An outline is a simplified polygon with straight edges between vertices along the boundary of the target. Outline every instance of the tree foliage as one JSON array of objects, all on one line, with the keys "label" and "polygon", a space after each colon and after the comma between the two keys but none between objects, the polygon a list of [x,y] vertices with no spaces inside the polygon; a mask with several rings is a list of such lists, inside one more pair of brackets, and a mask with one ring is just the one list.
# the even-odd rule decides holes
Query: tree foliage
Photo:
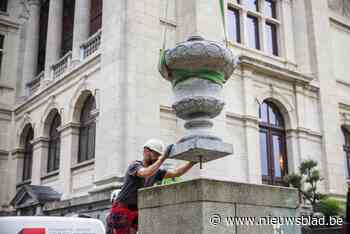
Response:
[{"label": "tree foliage", "polygon": [[323,180],[317,167],[318,163],[313,160],[307,160],[302,162],[299,168],[299,173],[292,173],[284,177],[285,182],[298,190],[302,200],[310,204],[313,208],[314,211],[317,204],[321,201],[320,200],[326,197],[326,196],[318,192],[318,187],[319,183]]}]

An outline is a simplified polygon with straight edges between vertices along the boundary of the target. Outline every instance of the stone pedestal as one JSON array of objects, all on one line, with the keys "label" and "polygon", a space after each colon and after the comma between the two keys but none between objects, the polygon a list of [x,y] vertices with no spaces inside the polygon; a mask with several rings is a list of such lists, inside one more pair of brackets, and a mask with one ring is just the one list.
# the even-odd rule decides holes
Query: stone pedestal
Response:
[{"label": "stone pedestal", "polygon": [[152,187],[139,190],[138,196],[139,216],[139,234],[177,234],[181,233],[196,234],[210,234],[214,233],[237,234],[249,233],[250,234],[271,234],[275,233],[292,234],[300,234],[300,226],[292,225],[246,225],[230,224],[230,218],[239,217],[255,217],[257,223],[260,216],[265,218],[260,220],[266,223],[273,219],[267,217],[297,217],[298,199],[298,193],[294,189],[271,186],[258,185],[229,182],[207,179],[196,179],[188,181],[167,185]]}]

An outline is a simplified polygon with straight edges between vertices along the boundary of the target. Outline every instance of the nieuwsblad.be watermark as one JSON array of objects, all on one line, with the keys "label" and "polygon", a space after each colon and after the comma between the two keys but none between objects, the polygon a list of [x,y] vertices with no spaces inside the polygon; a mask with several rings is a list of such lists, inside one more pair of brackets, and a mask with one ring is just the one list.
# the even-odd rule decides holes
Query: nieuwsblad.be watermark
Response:
[{"label": "nieuwsblad.be watermark", "polygon": [[229,226],[244,225],[271,225],[276,226],[291,225],[308,226],[339,225],[343,225],[343,219],[340,217],[331,217],[327,218],[323,217],[311,217],[307,216],[293,217],[276,217],[272,216],[256,217],[247,217],[227,216],[223,216],[219,214],[212,214],[209,218],[209,223],[214,226],[222,224]]}]

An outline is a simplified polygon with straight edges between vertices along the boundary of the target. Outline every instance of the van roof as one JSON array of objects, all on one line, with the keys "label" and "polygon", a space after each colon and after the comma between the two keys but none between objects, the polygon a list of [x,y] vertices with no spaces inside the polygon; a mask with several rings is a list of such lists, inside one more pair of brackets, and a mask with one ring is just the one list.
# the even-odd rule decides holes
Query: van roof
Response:
[{"label": "van roof", "polygon": [[99,221],[99,220],[92,218],[73,217],[67,217],[49,216],[8,216],[6,217],[0,217],[0,221],[3,220],[9,221],[14,220],[12,221],[27,220],[35,220],[50,221],[54,220],[55,221],[79,221],[90,222],[94,222]]}]

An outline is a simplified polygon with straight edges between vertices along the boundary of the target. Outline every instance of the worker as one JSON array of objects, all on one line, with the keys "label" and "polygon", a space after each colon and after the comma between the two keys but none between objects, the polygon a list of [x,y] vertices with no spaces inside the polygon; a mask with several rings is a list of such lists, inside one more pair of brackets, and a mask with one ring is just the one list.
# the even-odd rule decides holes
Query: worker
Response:
[{"label": "worker", "polygon": [[166,170],[159,168],[168,157],[173,147],[173,144],[169,145],[164,151],[164,145],[162,141],[157,139],[150,139],[143,145],[143,161],[136,160],[131,163],[128,167],[124,178],[124,182],[118,195],[112,193],[112,206],[111,211],[106,220],[107,223],[106,234],[133,234],[137,232],[138,226],[137,190],[141,188],[152,186],[153,184],[166,178],[172,178],[181,176],[196,164],[196,162],[188,162],[180,166],[173,170]]}]

